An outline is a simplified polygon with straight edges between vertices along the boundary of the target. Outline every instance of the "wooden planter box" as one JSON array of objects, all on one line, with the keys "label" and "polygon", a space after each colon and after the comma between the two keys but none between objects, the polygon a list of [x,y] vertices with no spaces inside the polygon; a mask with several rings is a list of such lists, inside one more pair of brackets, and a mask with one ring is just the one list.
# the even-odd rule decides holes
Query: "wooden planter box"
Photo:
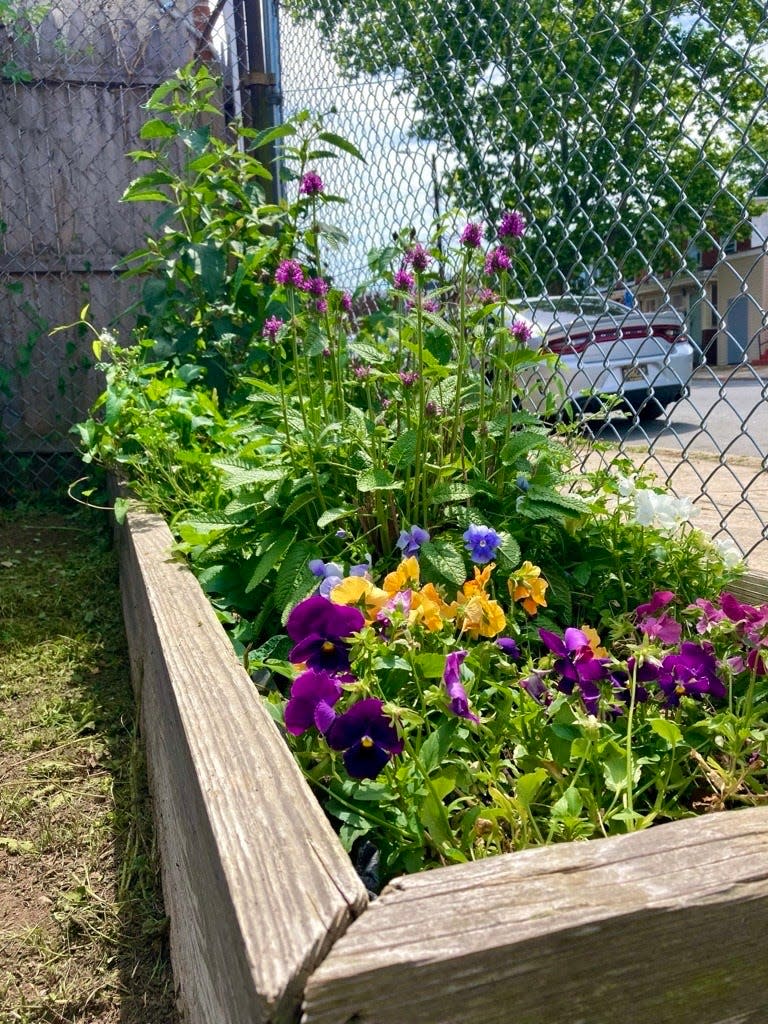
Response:
[{"label": "wooden planter box", "polygon": [[[131,512],[119,533],[125,619],[150,771],[176,982],[189,1024],[619,1024],[763,1024],[768,1020],[768,969],[763,944],[768,918],[768,809],[755,808],[668,824],[628,836],[540,848],[395,880],[371,905],[357,876],[192,574],[171,556],[171,534],[159,517]],[[768,599],[768,578],[751,575],[739,591],[757,602]]]}]

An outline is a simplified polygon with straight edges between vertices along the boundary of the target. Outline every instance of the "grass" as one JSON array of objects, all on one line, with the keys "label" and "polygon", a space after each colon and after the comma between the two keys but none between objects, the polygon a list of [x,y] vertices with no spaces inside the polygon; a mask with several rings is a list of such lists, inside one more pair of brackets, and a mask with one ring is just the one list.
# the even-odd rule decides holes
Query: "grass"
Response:
[{"label": "grass", "polygon": [[167,947],[167,927],[159,887],[158,865],[120,608],[116,563],[104,514],[62,504],[0,511],[0,1024],[176,1024]]}]

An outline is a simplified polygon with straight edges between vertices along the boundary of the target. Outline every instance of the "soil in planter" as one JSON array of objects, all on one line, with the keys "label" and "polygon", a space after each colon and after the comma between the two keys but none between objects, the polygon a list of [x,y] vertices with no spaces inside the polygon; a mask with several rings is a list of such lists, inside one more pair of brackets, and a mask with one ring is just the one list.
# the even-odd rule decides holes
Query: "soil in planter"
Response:
[{"label": "soil in planter", "polygon": [[159,878],[121,616],[116,561],[105,516],[70,504],[0,511],[0,1021],[21,1024],[50,1020],[70,1024],[176,1024],[172,980],[167,951],[167,927],[159,887]]}]

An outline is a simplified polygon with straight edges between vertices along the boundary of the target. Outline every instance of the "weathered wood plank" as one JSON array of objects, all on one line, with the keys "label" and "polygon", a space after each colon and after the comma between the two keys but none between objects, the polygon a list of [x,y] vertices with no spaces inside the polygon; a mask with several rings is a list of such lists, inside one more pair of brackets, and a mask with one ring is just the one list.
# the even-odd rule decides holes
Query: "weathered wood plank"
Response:
[{"label": "weathered wood plank", "polygon": [[307,984],[303,1024],[617,1024],[763,1024],[768,1020],[768,964],[762,947],[768,914],[768,808],[733,811],[660,826],[629,836],[536,849],[396,880],[340,940]]},{"label": "weathered wood plank", "polygon": [[768,603],[768,573],[756,571],[747,571],[737,582],[730,587],[731,592],[741,601],[757,606]]},{"label": "weathered wood plank", "polygon": [[339,935],[366,905],[366,893],[246,673],[242,669],[208,602],[187,567],[170,559],[171,535],[159,517],[133,513],[119,531],[125,614],[134,679],[139,694],[163,867],[163,889],[170,918],[173,966],[187,1020],[194,1024],[287,1024],[296,1020],[305,980]]}]

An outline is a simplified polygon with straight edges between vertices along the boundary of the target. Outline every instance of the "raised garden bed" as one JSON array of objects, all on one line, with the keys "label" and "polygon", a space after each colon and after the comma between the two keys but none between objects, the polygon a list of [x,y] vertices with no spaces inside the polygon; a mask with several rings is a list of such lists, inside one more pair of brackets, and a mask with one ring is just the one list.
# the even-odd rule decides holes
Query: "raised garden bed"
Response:
[{"label": "raised garden bed", "polygon": [[[280,1024],[301,1020],[309,1024],[543,1024],[622,1022],[626,1024],[763,1024],[768,1017],[768,971],[760,951],[768,906],[768,810],[754,808],[691,819],[618,838],[540,848],[396,880],[369,907],[366,893],[192,574],[171,555],[171,535],[159,517],[130,512],[119,534],[126,624],[151,773],[176,980],[186,1018],[193,1024]],[[751,574],[741,584],[739,596],[758,603],[768,599],[768,577]]]}]

